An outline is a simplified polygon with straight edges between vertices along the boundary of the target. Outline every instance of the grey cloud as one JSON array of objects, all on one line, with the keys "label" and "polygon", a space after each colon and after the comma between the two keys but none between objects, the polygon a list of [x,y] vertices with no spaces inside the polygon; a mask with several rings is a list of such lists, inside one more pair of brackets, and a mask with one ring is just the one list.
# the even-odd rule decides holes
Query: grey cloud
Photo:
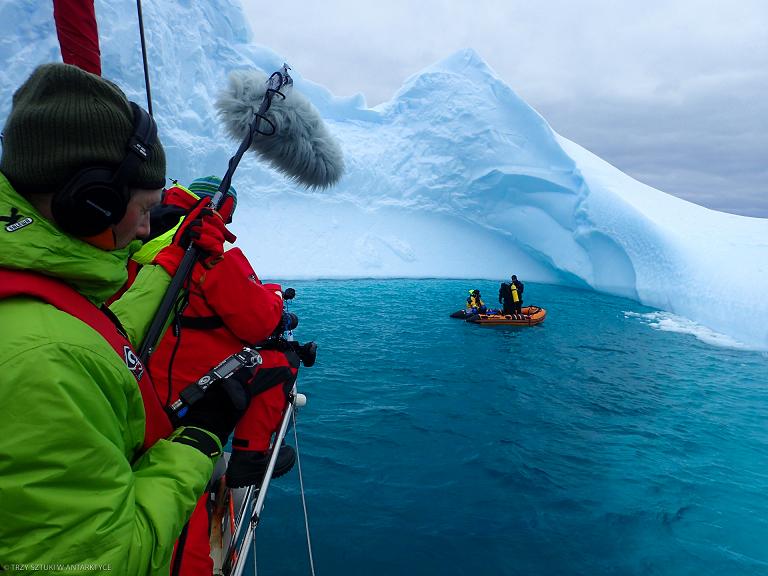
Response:
[{"label": "grey cloud", "polygon": [[577,99],[549,99],[537,107],[557,131],[589,149],[637,179],[662,190],[714,209],[745,215],[768,217],[767,171],[768,147],[768,104],[763,96],[768,90],[768,74],[761,72],[708,90],[695,91],[677,98],[643,99],[584,95]]}]

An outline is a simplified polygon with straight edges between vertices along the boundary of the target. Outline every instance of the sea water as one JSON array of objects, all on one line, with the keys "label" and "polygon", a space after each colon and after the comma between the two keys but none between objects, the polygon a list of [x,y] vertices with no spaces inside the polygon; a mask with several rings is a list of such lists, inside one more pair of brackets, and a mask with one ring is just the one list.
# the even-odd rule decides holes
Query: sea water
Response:
[{"label": "sea water", "polygon": [[[545,307],[548,315],[543,325],[525,328],[475,325],[448,317],[463,306],[469,289],[480,288],[487,305],[497,305],[498,282],[473,280],[354,280],[292,282],[298,293],[290,309],[301,317],[296,339],[318,341],[318,364],[300,372],[299,387],[310,400],[297,416],[297,431],[316,573],[322,575],[392,576],[397,575],[768,575],[768,358],[690,323],[627,300],[574,289],[526,283],[525,303]],[[309,565],[297,470],[272,484],[256,537],[259,574],[305,575]]]}]

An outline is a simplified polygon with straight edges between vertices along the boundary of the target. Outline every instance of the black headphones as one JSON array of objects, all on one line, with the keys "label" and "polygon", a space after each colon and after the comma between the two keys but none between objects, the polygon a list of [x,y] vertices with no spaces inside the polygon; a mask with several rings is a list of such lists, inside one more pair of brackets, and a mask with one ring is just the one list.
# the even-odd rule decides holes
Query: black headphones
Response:
[{"label": "black headphones", "polygon": [[95,236],[117,223],[124,217],[130,197],[125,181],[127,177],[135,174],[142,162],[148,160],[150,147],[155,143],[157,136],[157,128],[154,120],[148,113],[134,102],[129,102],[133,113],[133,133],[128,143],[126,154],[116,169],[105,167],[91,167],[81,170],[61,189],[54,194],[52,202],[52,212],[57,225],[65,231],[75,236],[82,237]]}]

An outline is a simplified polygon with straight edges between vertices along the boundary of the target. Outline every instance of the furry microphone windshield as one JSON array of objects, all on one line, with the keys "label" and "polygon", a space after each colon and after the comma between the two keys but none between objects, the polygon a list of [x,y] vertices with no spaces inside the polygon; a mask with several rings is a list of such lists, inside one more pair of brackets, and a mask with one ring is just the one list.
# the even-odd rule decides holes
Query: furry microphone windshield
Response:
[{"label": "furry microphone windshield", "polygon": [[[285,99],[276,94],[269,109],[264,116],[275,126],[273,134],[255,134],[250,148],[268,161],[271,166],[295,181],[309,188],[326,188],[337,182],[343,174],[344,164],[341,148],[325,126],[317,109],[305,98],[288,86],[281,89]],[[228,87],[221,93],[216,103],[218,113],[230,135],[239,140],[246,138],[267,89],[267,77],[260,72],[242,70],[230,73]],[[269,125],[262,120],[259,127],[260,132],[271,132]]]}]

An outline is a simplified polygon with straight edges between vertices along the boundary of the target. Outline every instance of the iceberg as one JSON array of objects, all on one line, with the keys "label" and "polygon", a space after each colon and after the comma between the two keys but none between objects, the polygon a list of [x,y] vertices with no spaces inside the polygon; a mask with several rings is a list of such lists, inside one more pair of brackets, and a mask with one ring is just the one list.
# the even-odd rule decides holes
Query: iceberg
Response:
[{"label": "iceberg", "polygon": [[[343,147],[348,172],[337,186],[324,192],[308,192],[286,181],[252,154],[244,157],[233,179],[240,199],[233,229],[260,276],[273,278],[382,277],[506,278],[513,272],[526,281],[562,284],[621,296],[689,319],[758,350],[768,348],[768,219],[731,215],[704,208],[638,182],[585,149],[555,133],[543,117],[515,94],[473,50],[466,48],[408,78],[390,101],[369,109],[362,95],[339,99],[323,86],[293,70],[295,87],[314,103]],[[222,174],[239,143],[227,139],[213,104],[231,69],[256,67],[268,74],[282,66],[284,57],[254,43],[259,30],[251,31],[238,1],[218,0],[206,3],[162,2],[144,6],[155,115],[168,157],[170,177],[186,183],[201,175]],[[13,91],[39,63],[60,60],[50,3],[23,2],[0,5],[0,54],[8,67],[0,82],[0,121],[5,121]],[[146,102],[137,20],[133,5],[111,0],[97,1],[104,76],[117,81],[133,100]]]}]

